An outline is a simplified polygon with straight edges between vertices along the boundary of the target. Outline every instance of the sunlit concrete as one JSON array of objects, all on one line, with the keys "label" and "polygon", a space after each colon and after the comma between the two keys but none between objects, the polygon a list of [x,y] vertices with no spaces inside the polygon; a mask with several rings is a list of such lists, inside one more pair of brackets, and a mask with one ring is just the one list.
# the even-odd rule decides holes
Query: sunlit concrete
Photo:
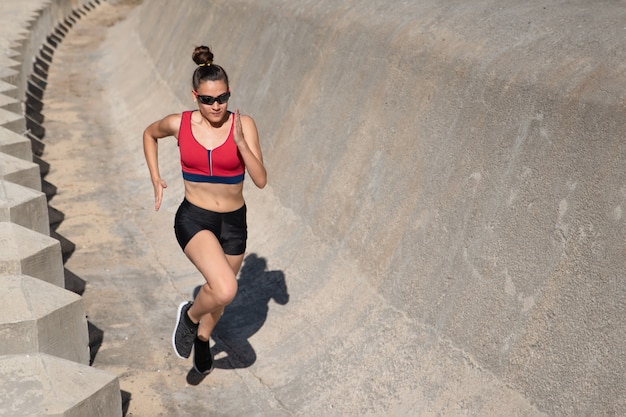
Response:
[{"label": "sunlit concrete", "polygon": [[[126,371],[120,385],[131,394],[130,409],[185,415],[213,412],[223,415],[608,415],[626,412],[624,286],[626,228],[622,212],[626,194],[625,95],[626,11],[616,2],[548,5],[539,1],[417,2],[252,1],[153,0],[144,2],[110,2],[125,15],[88,21],[95,26],[86,50],[65,54],[66,61],[52,63],[62,74],[79,64],[84,71],[73,74],[97,96],[97,109],[86,106],[80,90],[62,101],[48,96],[45,126],[49,148],[81,150],[71,161],[92,163],[85,177],[51,171],[56,185],[79,184],[53,200],[67,216],[60,230],[80,246],[67,264],[94,287],[85,292],[86,309],[107,336],[94,363],[109,369]],[[248,252],[240,278],[240,293],[213,336],[221,367],[194,388],[184,383],[189,364],[172,359],[167,341],[178,301],[190,297],[201,280],[176,246],[170,223],[181,198],[180,170],[173,140],[162,147],[161,170],[169,185],[161,212],[152,212],[152,190],[142,158],[141,131],[154,118],[195,106],[190,96],[191,49],[205,43],[215,48],[216,60],[230,72],[233,95],[230,105],[256,118],[271,184],[262,192],[246,184],[250,235]],[[67,115],[88,114],[96,123],[67,136]],[[49,152],[52,167],[62,166],[68,154]],[[95,150],[83,139],[96,131],[99,147]],[[85,235],[84,218],[91,220],[94,233]],[[57,86],[69,84],[59,73]]]}]

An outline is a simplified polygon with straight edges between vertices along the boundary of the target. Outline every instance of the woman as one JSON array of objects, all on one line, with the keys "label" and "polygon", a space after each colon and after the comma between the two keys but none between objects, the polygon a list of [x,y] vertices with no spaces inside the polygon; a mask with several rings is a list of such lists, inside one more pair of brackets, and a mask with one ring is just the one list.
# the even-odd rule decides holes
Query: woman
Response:
[{"label": "woman", "polygon": [[206,375],[212,370],[212,357],[209,345],[209,337],[227,305],[233,300],[237,291],[237,275],[243,261],[247,238],[246,209],[243,193],[243,182],[245,169],[257,188],[264,188],[267,178],[255,123],[251,117],[228,111],[230,92],[227,74],[222,67],[213,63],[213,54],[207,46],[201,46],[194,49],[192,58],[197,65],[192,77],[193,97],[198,103],[198,110],[169,115],[149,125],[143,133],[144,152],[154,189],[156,211],[160,208],[166,183],[161,177],[158,165],[158,139],[174,135],[178,141],[185,193],[185,197],[175,216],[175,234],[182,249],[206,280],[193,302],[184,302],[179,305],[172,341],[175,352],[180,358],[189,358],[193,347],[195,370]]}]

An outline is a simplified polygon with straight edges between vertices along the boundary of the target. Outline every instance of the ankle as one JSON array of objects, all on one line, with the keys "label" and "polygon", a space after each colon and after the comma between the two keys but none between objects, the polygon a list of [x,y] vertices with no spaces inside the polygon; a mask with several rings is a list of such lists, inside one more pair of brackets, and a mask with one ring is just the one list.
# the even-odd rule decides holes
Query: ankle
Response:
[{"label": "ankle", "polygon": [[191,308],[186,313],[186,317],[189,322],[195,326],[197,326],[199,322],[199,320],[194,320],[194,319],[190,313]]}]

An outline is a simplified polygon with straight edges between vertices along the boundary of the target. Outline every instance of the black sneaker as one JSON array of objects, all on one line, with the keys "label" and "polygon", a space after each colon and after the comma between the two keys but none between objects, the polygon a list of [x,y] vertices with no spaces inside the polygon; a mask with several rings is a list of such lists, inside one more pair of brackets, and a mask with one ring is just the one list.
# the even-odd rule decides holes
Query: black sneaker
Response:
[{"label": "black sneaker", "polygon": [[193,366],[196,371],[197,372],[203,375],[208,375],[213,369],[213,358],[210,349],[210,342],[200,340],[196,335],[194,342],[194,351]]},{"label": "black sneaker", "polygon": [[184,302],[179,305],[177,316],[177,323],[172,336],[172,342],[174,350],[177,356],[181,358],[189,358],[194,342],[199,324],[194,324],[188,316],[187,312],[192,305],[192,302]]}]

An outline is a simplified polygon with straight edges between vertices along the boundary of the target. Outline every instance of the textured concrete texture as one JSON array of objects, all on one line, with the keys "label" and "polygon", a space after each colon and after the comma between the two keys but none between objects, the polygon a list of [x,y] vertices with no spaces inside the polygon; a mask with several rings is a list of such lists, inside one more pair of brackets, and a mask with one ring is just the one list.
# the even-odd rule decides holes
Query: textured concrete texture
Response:
[{"label": "textured concrete texture", "polygon": [[0,221],[14,223],[45,235],[49,235],[50,233],[48,210],[46,196],[41,192],[6,181],[3,181],[0,185]]},{"label": "textured concrete texture", "polygon": [[8,181],[28,187],[37,190],[41,190],[41,180],[39,166],[35,163],[12,156],[8,154],[0,153],[0,181]]},{"label": "textured concrete texture", "polygon": [[116,378],[110,373],[45,354],[35,354],[33,355],[10,355],[0,356],[0,368],[4,377],[0,380],[0,416],[13,417],[67,417],[112,416],[119,415],[112,410],[121,410],[121,400]]},{"label": "textured concrete texture", "polygon": [[0,294],[0,303],[3,307],[0,313],[0,339],[3,343],[0,347],[0,355],[28,353],[44,353],[87,365],[90,359],[87,323],[84,310],[80,296],[38,279],[23,275],[1,275],[0,286],[3,290]]},{"label": "textured concrete texture", "polygon": [[62,259],[61,246],[58,240],[36,232],[14,223],[0,222],[0,245],[3,249],[0,255],[0,274],[19,274],[28,275],[63,288],[65,285]]},{"label": "textured concrete texture", "polygon": [[[47,179],[60,190],[50,203],[66,216],[57,231],[77,245],[66,267],[87,283],[83,299],[90,318],[104,335],[93,364],[119,374],[130,415],[299,415],[500,416],[504,415],[609,416],[626,414],[625,238],[626,159],[626,63],[626,10],[620,2],[458,1],[354,1],[152,0],[111,2],[95,10],[70,32],[56,51],[45,96],[46,159],[51,167]],[[218,370],[203,380],[194,380],[189,363],[173,358],[168,341],[178,302],[191,297],[202,280],[176,246],[171,221],[182,195],[176,143],[165,141],[160,152],[162,172],[169,185],[162,210],[154,214],[151,188],[141,149],[141,132],[149,122],[168,113],[194,107],[190,94],[191,50],[198,44],[210,44],[231,78],[232,105],[257,120],[271,185],[261,192],[246,184],[250,238],[238,295],[213,335]]]},{"label": "textured concrete texture", "polygon": [[68,0],[22,0],[0,2],[0,157],[0,289],[0,303],[2,307],[0,317],[0,416],[95,416],[119,416],[123,412],[118,378],[114,374],[89,367],[91,336],[98,337],[98,332],[89,332],[81,297],[63,288],[80,289],[80,282],[63,269],[63,259],[71,245],[57,233],[51,238],[51,226],[56,226],[63,215],[47,207],[47,198],[55,192],[54,187],[41,180],[50,167],[39,158],[44,148],[41,138],[45,135],[41,113],[41,96],[37,89],[46,85],[41,79],[28,75],[33,71],[39,74],[45,63],[37,54],[40,47],[42,57],[46,48],[42,44],[51,40],[47,34],[84,1]]},{"label": "textured concrete texture", "polygon": [[32,153],[30,141],[25,137],[7,129],[0,127],[0,152],[27,161],[32,161]]}]

